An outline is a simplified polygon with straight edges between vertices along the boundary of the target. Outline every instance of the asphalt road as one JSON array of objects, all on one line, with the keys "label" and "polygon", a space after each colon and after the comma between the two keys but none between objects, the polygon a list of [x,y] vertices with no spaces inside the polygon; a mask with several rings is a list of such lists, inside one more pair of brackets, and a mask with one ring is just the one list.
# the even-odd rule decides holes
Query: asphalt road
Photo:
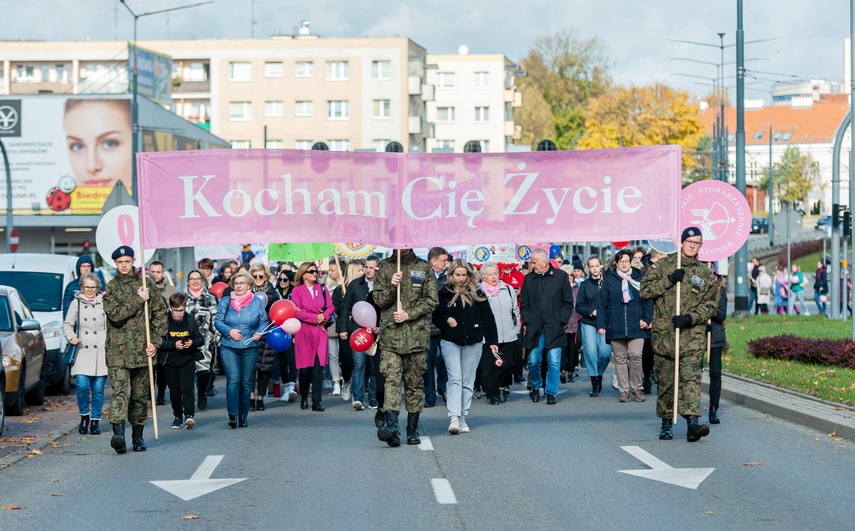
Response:
[{"label": "asphalt road", "polygon": [[[712,434],[698,443],[685,442],[685,424],[681,419],[673,441],[659,441],[655,402],[618,404],[616,392],[609,389],[599,398],[588,398],[584,377],[576,383],[563,385],[557,406],[531,402],[519,384],[507,403],[495,407],[476,399],[469,418],[472,433],[448,436],[445,408],[426,409],[421,422],[429,444],[391,449],[376,439],[372,411],[356,412],[338,397],[325,397],[326,412],[301,411],[297,405],[269,400],[266,412],[250,414],[250,428],[233,430],[227,428],[223,392],[211,399],[209,410],[198,414],[195,430],[170,430],[169,406],[160,406],[160,439],[155,441],[150,424],[147,431],[148,452],[117,455],[109,448],[109,433],[93,436],[68,435],[31,458],[24,458],[0,472],[0,529],[139,529],[164,528],[229,529],[251,525],[282,529],[504,529],[537,527],[547,529],[689,529],[810,529],[851,527],[851,494],[855,489],[855,451],[847,442],[734,405],[724,404],[722,425],[712,426]],[[694,489],[626,474],[620,470],[651,470],[636,455],[657,467],[715,469]],[[184,480],[198,478],[243,480],[187,501],[150,483],[154,481]],[[207,460],[207,470],[196,471]]]}]

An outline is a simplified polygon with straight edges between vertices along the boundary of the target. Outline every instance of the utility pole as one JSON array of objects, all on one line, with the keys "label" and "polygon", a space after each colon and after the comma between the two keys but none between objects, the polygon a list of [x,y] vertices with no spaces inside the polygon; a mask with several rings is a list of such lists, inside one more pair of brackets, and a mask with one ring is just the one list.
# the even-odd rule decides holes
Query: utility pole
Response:
[{"label": "utility pole", "polygon": [[[737,0],[736,60],[737,89],[736,160],[736,188],[744,197],[746,190],[745,163],[744,99],[744,41],[743,18],[743,0]],[[734,265],[735,269],[735,307],[734,316],[747,318],[750,314],[748,302],[747,263],[748,248],[746,243],[736,252]]]}]

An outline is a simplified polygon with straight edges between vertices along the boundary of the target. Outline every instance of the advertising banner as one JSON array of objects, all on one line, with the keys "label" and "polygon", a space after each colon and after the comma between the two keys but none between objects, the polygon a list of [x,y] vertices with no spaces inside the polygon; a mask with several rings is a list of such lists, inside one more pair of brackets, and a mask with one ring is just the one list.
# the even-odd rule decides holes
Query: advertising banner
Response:
[{"label": "advertising banner", "polygon": [[678,219],[681,174],[680,149],[677,145],[603,150],[484,154],[415,154],[274,150],[242,150],[199,152],[144,153],[137,156],[143,245],[160,248],[244,242],[336,242],[369,243],[393,248],[464,244],[481,241],[507,242],[528,241],[609,241],[623,239],[672,238],[679,234]]},{"label": "advertising banner", "polygon": [[172,57],[128,44],[129,56],[128,71],[133,73],[134,62],[137,61],[138,67],[137,76],[138,94],[143,95],[161,105],[171,106],[172,70]]}]

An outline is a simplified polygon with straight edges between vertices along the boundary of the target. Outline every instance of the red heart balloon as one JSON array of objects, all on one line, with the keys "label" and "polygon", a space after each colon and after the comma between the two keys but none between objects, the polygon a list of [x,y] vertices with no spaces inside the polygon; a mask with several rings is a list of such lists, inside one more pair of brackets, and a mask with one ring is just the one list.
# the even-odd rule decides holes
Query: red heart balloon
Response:
[{"label": "red heart balloon", "polygon": [[350,344],[352,349],[357,352],[365,352],[374,344],[374,335],[364,327],[354,332],[350,337]]}]

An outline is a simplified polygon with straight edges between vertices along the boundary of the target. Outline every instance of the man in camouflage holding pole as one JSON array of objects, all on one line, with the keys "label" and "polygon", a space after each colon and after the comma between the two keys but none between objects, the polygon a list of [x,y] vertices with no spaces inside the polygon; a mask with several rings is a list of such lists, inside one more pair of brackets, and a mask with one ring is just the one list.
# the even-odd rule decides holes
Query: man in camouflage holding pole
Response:
[{"label": "man in camouflage holding pole", "polygon": [[[703,243],[700,228],[688,227],[682,232],[680,249],[675,253],[656,262],[642,279],[640,292],[642,297],[653,301],[652,344],[654,355],[654,368],[658,381],[657,415],[662,421],[659,438],[664,441],[673,439],[672,431],[674,408],[676,330],[680,329],[679,354],[679,394],[678,411],[688,422],[687,440],[692,443],[709,434],[709,426],[699,424],[702,362],[706,346],[706,322],[716,313],[719,300],[719,289],[710,269],[696,258]],[[680,312],[676,312],[679,290]],[[682,284],[681,289],[677,289],[678,284]]]},{"label": "man in camouflage holding pole", "polygon": [[[148,358],[154,356],[167,330],[166,304],[152,279],[146,277],[144,288],[137,269],[133,267],[134,250],[127,246],[121,246],[112,254],[117,270],[115,278],[108,282],[103,300],[104,310],[107,318],[106,355],[109,381],[113,390],[108,417],[113,429],[111,447],[119,454],[126,453],[125,430],[125,418],[129,419],[132,429],[133,451],[146,451],[143,432],[148,417],[147,404],[150,393]],[[146,343],[146,324],[144,310],[147,302],[150,309],[151,343]]]},{"label": "man in camouflage holding pole", "polygon": [[[400,434],[398,426],[402,379],[405,386],[405,401],[408,414],[407,425],[407,444],[420,444],[418,429],[419,416],[422,410],[421,402],[426,366],[426,359],[430,338],[430,315],[438,303],[435,275],[428,262],[419,258],[409,248],[396,251],[400,253],[400,272],[397,267],[395,255],[381,262],[372,293],[374,303],[381,308],[379,341],[381,354],[380,369],[385,379],[385,422],[378,430],[377,437],[392,447],[400,446]],[[400,307],[397,297],[397,290],[400,285]]]}]

